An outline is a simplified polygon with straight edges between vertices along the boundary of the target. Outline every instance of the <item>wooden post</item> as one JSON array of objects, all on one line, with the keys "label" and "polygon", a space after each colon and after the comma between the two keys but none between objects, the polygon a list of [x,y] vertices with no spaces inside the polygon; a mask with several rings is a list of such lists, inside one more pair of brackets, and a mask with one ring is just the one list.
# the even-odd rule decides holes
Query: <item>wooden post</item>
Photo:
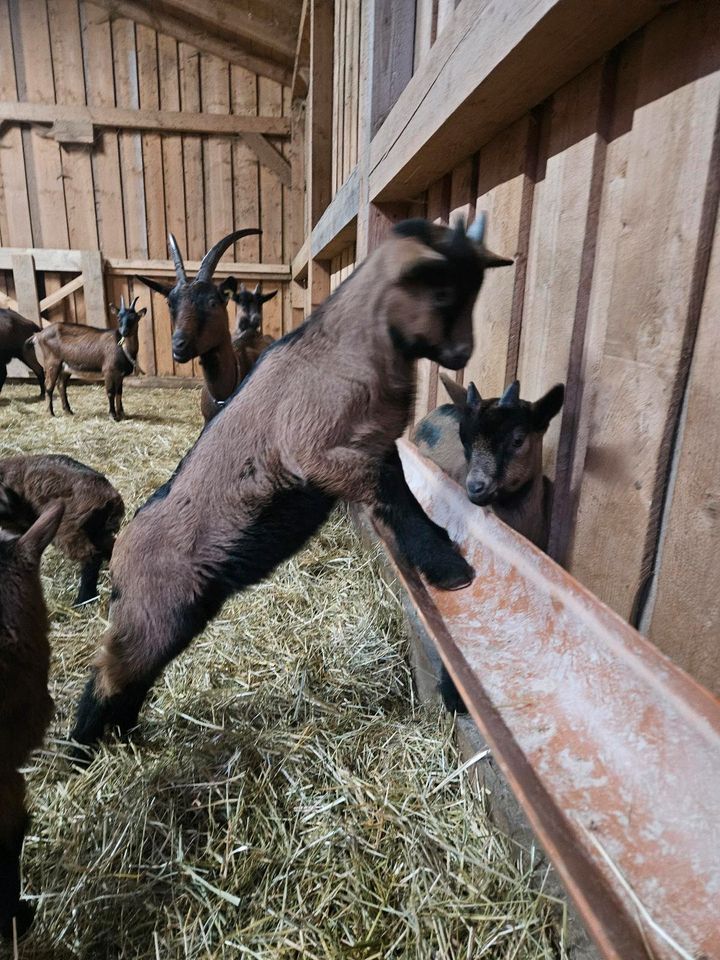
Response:
[{"label": "wooden post", "polygon": [[331,261],[310,259],[308,266],[308,277],[306,293],[306,317],[329,296],[330,292]]},{"label": "wooden post", "polygon": [[371,134],[375,134],[412,76],[415,23],[415,0],[378,0],[375,5],[373,67],[371,119]]},{"label": "wooden post", "polygon": [[85,305],[86,321],[88,325],[99,327],[107,327],[107,313],[105,299],[105,293],[102,256],[99,251],[81,251],[81,257]]},{"label": "wooden post", "polygon": [[12,265],[15,294],[19,313],[28,319],[40,325],[41,319],[35,273],[35,267],[32,254],[14,254],[12,258]]}]

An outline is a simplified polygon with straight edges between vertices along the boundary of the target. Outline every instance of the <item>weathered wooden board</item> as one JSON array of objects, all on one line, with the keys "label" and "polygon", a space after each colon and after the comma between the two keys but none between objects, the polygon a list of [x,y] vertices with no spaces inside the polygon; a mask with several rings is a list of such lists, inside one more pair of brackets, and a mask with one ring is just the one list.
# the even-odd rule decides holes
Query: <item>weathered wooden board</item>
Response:
[{"label": "weathered wooden board", "polygon": [[712,160],[720,98],[720,35],[714,3],[679,4],[649,26],[635,55],[641,58],[621,208],[622,231],[619,237],[608,302],[606,334],[588,440],[570,567],[578,578],[625,617],[637,617],[644,602],[644,590],[653,565],[672,439],[680,407],[681,388],[688,364],[687,339],[697,318],[691,309],[697,300],[696,263],[709,241],[701,232],[709,186],[718,175]]}]

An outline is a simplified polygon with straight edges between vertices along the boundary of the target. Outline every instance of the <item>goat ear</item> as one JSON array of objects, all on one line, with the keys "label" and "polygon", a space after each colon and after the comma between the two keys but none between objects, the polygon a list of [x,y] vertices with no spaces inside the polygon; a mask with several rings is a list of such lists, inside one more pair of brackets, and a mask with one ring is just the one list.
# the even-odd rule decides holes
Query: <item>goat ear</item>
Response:
[{"label": "goat ear", "polygon": [[428,247],[424,247],[416,257],[405,261],[400,272],[399,279],[401,283],[427,285],[436,284],[445,278],[448,265],[448,260],[444,255]]},{"label": "goat ear", "polygon": [[144,316],[145,316],[147,312],[147,308],[143,308],[135,313],[137,313],[138,320],[139,319],[140,319]]},{"label": "goat ear", "polygon": [[444,373],[440,372],[440,378],[450,398],[455,405],[460,408],[465,408],[467,400],[467,390],[461,385],[457,383]]},{"label": "goat ear", "polygon": [[563,405],[564,399],[565,388],[563,384],[556,384],[541,398],[532,404],[532,410],[533,422],[535,430],[544,432],[548,427],[551,421],[559,412]]},{"label": "goat ear", "polygon": [[151,289],[161,294],[162,296],[167,297],[174,287],[174,284],[169,283],[143,276],[135,275],[134,279],[139,281]]},{"label": "goat ear", "polygon": [[65,503],[59,499],[50,503],[43,511],[27,532],[20,538],[18,545],[25,553],[34,559],[38,560],[55,535],[60,524],[65,511]]},{"label": "goat ear", "polygon": [[[234,296],[237,291],[237,280],[234,276],[230,276],[218,284],[218,288],[226,302],[230,300]],[[239,285],[242,289],[242,284]]]},{"label": "goat ear", "polygon": [[466,399],[466,404],[467,408],[473,411],[478,410],[481,404],[481,397],[473,381],[471,382],[467,388]]},{"label": "goat ear", "polygon": [[267,294],[260,294],[260,298],[263,303],[268,301],[275,297],[279,291],[277,290],[272,291]]}]

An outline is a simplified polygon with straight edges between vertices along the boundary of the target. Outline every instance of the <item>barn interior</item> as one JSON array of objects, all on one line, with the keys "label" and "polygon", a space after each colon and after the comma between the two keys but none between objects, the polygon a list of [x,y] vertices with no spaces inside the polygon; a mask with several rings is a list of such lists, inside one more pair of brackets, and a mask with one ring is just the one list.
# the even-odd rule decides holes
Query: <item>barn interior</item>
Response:
[{"label": "barn interior", "polygon": [[[72,608],[75,570],[55,551],[44,561],[43,583],[52,618],[54,724],[28,775],[33,823],[25,846],[24,883],[40,910],[29,939],[12,947],[20,957],[363,957],[720,957],[716,799],[720,788],[719,522],[718,298],[720,294],[720,14],[713,0],[544,0],[283,0],[0,0],[0,304],[43,327],[62,322],[112,329],[117,321],[108,305],[140,299],[138,370],[126,378],[125,421],[108,421],[103,387],[70,381],[75,416],[47,417],[31,370],[15,358],[0,396],[0,454],[65,453],[104,471],[126,498],[126,519],[167,478],[200,432],[201,362],[174,360],[167,300],[136,279],[174,280],[167,234],[175,235],[190,275],[215,241],[239,228],[262,230],[231,245],[214,274],[275,295],[262,306],[263,332],[277,339],[299,327],[407,217],[472,223],[487,212],[487,245],[514,265],[488,272],[473,313],[475,349],[466,369],[452,372],[420,359],[413,419],[401,447],[409,483],[427,511],[451,530],[481,573],[468,591],[441,595],[408,570],[387,537],[345,510],[273,579],[234,599],[157,687],[140,742],[108,745],[84,774],[73,771],[67,736],[73,707],[107,616],[110,582],[105,571],[95,607]],[[565,383],[565,405],[544,436],[543,470],[555,483],[546,556],[511,536],[414,452],[411,427],[448,400],[440,374],[495,398],[515,379],[529,401]],[[445,714],[435,689],[441,659],[466,699],[470,719]]]}]

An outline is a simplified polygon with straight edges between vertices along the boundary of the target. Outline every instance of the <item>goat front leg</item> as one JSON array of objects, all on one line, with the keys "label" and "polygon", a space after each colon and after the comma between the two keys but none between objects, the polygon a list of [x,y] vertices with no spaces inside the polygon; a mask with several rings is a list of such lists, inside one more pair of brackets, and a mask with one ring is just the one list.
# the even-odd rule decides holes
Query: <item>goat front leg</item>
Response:
[{"label": "goat front leg", "polygon": [[123,380],[121,379],[117,385],[115,399],[115,407],[117,416],[116,420],[123,420],[125,416],[124,414],[123,399]]},{"label": "goat front leg", "polygon": [[7,375],[7,367],[5,363],[0,363],[0,391],[2,391]]},{"label": "goat front leg", "polygon": [[16,770],[0,767],[0,936],[8,940],[13,940],[13,926],[18,938],[24,935],[31,925],[34,912],[31,906],[20,898],[20,862],[24,837],[27,825],[27,816],[24,804],[24,779]]},{"label": "goat front leg", "polygon": [[74,602],[74,606],[80,606],[98,598],[97,584],[100,570],[103,558],[101,553],[99,552],[83,564],[81,572],[81,580],[77,596]]},{"label": "goat front leg", "polygon": [[441,589],[452,590],[467,586],[474,579],[474,571],[457,550],[446,531],[427,516],[407,485],[397,449],[394,447],[381,464],[373,509],[374,515],[392,530],[399,549],[406,559],[422,573],[432,585]]},{"label": "goat front leg", "polygon": [[61,370],[61,362],[46,362],[45,372],[46,400],[47,410],[50,416],[54,416],[53,401],[53,392]]},{"label": "goat front leg", "polygon": [[109,414],[112,419],[117,422],[119,418],[115,408],[116,387],[114,380],[110,377],[106,376],[105,381],[105,386],[109,407]]}]

